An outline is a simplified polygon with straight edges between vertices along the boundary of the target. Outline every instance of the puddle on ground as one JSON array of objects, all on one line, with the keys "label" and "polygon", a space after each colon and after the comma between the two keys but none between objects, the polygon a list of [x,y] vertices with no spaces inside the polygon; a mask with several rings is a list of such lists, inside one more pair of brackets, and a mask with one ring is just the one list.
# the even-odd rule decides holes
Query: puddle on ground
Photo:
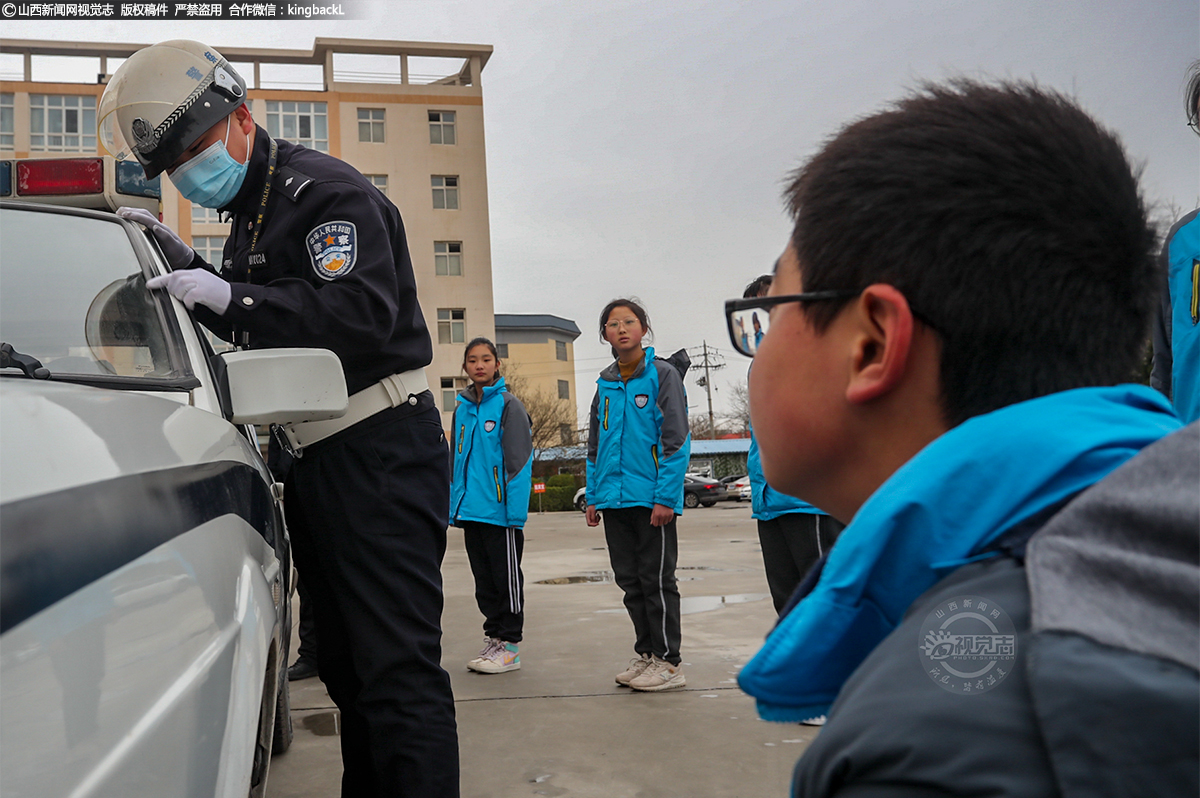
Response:
[{"label": "puddle on ground", "polygon": [[675,570],[690,570],[713,571],[728,571],[733,569],[722,568],[710,566],[680,566]]},{"label": "puddle on ground", "polygon": [[536,581],[536,584],[557,585],[589,583],[613,583],[613,575],[611,571],[593,571],[565,577],[559,577]]},{"label": "puddle on ground", "polygon": [[753,602],[770,598],[769,594],[761,593],[749,593],[745,594],[733,594],[725,596],[711,596],[685,597],[681,598],[681,614],[692,614],[717,610],[728,605]]},{"label": "puddle on ground", "polygon": [[309,715],[301,719],[301,725],[317,736],[336,736],[340,734],[340,713],[336,710]]}]

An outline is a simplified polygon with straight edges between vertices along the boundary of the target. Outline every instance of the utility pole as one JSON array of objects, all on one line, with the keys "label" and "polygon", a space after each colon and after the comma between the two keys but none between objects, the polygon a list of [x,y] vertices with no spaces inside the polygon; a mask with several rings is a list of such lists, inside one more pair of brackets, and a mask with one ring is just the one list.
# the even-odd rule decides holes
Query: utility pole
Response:
[{"label": "utility pole", "polygon": [[[705,339],[702,343],[702,352],[704,375],[696,382],[706,390],[708,409],[708,417],[710,428],[710,439],[716,440],[715,423],[712,401],[711,371],[715,371],[724,367],[725,363],[718,363],[710,359],[710,355]],[[713,355],[717,355],[714,350]]]}]

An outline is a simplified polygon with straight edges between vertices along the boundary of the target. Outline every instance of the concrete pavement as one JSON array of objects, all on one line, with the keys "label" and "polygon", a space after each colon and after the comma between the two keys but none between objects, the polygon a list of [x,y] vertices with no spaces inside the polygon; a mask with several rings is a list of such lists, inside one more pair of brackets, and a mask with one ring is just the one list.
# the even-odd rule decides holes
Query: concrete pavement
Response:
[{"label": "concrete pavement", "polygon": [[[523,567],[526,580],[525,640],[520,647],[522,670],[500,675],[474,674],[464,667],[482,646],[482,620],[473,597],[474,586],[460,530],[451,529],[443,570],[445,583],[443,663],[452,677],[460,736],[462,795],[466,798],[503,798],[535,795],[657,798],[671,796],[786,796],[793,765],[819,728],[758,721],[752,700],[736,687],[735,674],[759,646],[774,620],[749,504],[723,501],[712,508],[689,509],[679,521],[679,576],[683,600],[682,649],[687,688],[656,694],[638,693],[615,685],[612,678],[632,657],[633,632],[617,586],[612,584],[602,527],[588,529],[580,512],[532,514],[527,526]],[[267,790],[268,798],[301,798],[338,796],[341,770],[336,711],[318,678],[291,683],[295,741],[290,751],[273,759]]]}]

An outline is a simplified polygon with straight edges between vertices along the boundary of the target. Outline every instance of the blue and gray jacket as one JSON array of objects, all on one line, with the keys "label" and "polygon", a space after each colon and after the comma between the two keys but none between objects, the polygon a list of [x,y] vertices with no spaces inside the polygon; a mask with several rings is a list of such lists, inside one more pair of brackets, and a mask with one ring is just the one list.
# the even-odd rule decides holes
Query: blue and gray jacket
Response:
[{"label": "blue and gray jacket", "polygon": [[455,412],[451,453],[452,473],[450,520],[452,525],[460,526],[464,520],[504,527],[524,527],[527,517],[531,488],[532,448],[530,419],[521,401],[506,391],[504,381],[501,377],[496,383],[483,389],[482,398],[477,404],[473,386],[460,392]]},{"label": "blue and gray jacket", "polygon": [[1200,208],[1180,218],[1168,235],[1161,256],[1166,283],[1159,311],[1153,327],[1153,341],[1154,349],[1151,385],[1172,399],[1176,412],[1186,424],[1200,418]]},{"label": "blue and gray jacket", "polygon": [[672,508],[677,515],[682,513],[684,476],[690,456],[690,436],[683,376],[691,363],[683,349],[666,360],[656,359],[653,347],[646,347],[642,362],[628,382],[622,380],[618,363],[614,363],[600,373],[590,415],[587,462],[587,503],[601,509],[661,505]]},{"label": "blue and gray jacket", "polygon": [[751,428],[751,442],[747,460],[747,469],[751,487],[752,505],[752,518],[760,520],[770,520],[786,514],[795,513],[822,514],[821,510],[802,500],[780,492],[770,487],[763,474],[757,441]]}]

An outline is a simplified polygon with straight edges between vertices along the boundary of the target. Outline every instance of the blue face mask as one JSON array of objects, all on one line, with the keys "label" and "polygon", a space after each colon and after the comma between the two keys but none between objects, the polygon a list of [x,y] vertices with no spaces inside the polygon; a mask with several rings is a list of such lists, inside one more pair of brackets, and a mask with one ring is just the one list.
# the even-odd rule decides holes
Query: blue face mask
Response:
[{"label": "blue face mask", "polygon": [[[207,208],[218,209],[227,205],[237,194],[244,180],[247,170],[247,164],[237,162],[229,155],[224,140],[216,142],[169,174],[170,179],[182,196],[192,202]],[[229,134],[230,116],[227,120],[226,141]],[[250,140],[248,133],[248,153]]]}]

